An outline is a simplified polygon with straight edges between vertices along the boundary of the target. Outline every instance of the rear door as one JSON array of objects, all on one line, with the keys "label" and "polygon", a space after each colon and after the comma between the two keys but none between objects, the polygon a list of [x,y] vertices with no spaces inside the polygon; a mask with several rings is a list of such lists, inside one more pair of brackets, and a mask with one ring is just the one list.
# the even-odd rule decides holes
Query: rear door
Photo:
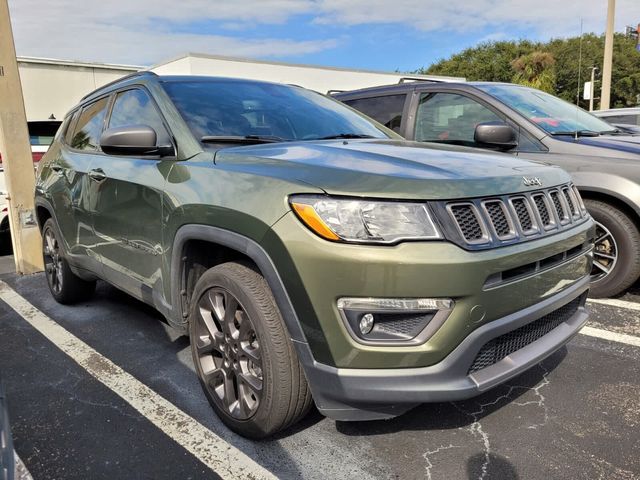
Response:
[{"label": "rear door", "polygon": [[[170,160],[101,154],[91,167],[91,189],[95,204],[93,223],[97,239],[95,253],[102,263],[105,279],[143,300],[150,301],[150,288],[162,286],[161,270],[162,250],[162,218],[165,178],[174,162]],[[136,87],[116,93],[106,128],[111,128],[135,125],[148,125],[156,131],[159,144],[172,143],[167,128],[154,102],[146,90]]]},{"label": "rear door", "polygon": [[110,98],[105,96],[85,106],[75,113],[61,141],[61,146],[55,150],[55,156],[47,166],[52,170],[46,181],[51,184],[45,188],[51,193],[50,201],[53,205],[59,227],[68,252],[74,264],[93,269],[90,254],[95,242],[95,237],[92,225],[93,200],[90,195],[89,180],[88,175],[93,161],[99,153],[99,139],[103,129]]}]

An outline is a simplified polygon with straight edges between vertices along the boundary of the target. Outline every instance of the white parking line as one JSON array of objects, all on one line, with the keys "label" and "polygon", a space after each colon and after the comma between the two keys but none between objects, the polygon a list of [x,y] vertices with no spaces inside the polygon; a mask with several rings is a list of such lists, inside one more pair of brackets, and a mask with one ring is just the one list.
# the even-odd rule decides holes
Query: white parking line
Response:
[{"label": "white parking line", "polygon": [[640,337],[638,337],[626,334],[618,333],[606,330],[585,326],[580,331],[581,334],[607,340],[630,345],[640,347]]},{"label": "white parking line", "polygon": [[588,299],[587,303],[606,305],[636,311],[640,311],[640,304],[638,303],[615,299]]},{"label": "white parking line", "polygon": [[69,332],[32,305],[4,282],[0,281],[0,298],[50,341],[98,380],[118,395],[172,439],[223,478],[230,479],[246,478],[265,479],[276,479],[274,475],[181,410]]}]

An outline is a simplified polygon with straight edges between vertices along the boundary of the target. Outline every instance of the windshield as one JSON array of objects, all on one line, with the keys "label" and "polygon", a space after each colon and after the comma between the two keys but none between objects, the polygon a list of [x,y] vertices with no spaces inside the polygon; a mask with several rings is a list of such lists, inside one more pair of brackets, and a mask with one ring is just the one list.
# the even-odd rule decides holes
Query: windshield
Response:
[{"label": "windshield", "polygon": [[389,134],[370,120],[336,101],[314,92],[293,86],[227,79],[213,80],[197,80],[166,82],[164,87],[197,139],[209,142],[216,137],[241,137],[265,138],[271,141],[312,140],[331,137],[354,138],[360,137],[389,138]]},{"label": "windshield", "polygon": [[554,96],[536,89],[514,85],[488,84],[477,84],[478,88],[495,97],[533,122],[551,134],[587,131],[601,133],[614,131],[615,127],[592,115],[584,110]]}]

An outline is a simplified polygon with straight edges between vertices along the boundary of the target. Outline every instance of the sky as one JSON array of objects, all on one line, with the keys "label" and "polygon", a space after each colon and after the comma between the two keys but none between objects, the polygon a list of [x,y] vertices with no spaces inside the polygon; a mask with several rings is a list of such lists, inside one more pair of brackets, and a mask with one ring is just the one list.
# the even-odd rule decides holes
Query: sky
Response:
[{"label": "sky", "polygon": [[[208,0],[9,0],[10,11],[17,55],[147,66],[189,52],[384,71],[412,71],[486,40],[530,39],[538,40],[579,35],[582,18],[583,31],[601,33],[605,29],[607,0],[394,0],[240,0],[230,1]],[[640,0],[616,0],[616,31],[623,31],[625,26],[640,24]]]}]

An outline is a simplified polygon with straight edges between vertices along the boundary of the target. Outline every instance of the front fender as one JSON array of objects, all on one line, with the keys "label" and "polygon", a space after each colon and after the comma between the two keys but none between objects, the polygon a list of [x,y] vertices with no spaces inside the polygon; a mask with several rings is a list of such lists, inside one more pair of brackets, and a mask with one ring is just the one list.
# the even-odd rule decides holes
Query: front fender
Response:
[{"label": "front fender", "polygon": [[598,172],[591,172],[573,171],[572,176],[575,184],[581,192],[591,192],[598,193],[613,197],[622,202],[629,207],[640,217],[640,185],[630,179],[617,175]]}]

